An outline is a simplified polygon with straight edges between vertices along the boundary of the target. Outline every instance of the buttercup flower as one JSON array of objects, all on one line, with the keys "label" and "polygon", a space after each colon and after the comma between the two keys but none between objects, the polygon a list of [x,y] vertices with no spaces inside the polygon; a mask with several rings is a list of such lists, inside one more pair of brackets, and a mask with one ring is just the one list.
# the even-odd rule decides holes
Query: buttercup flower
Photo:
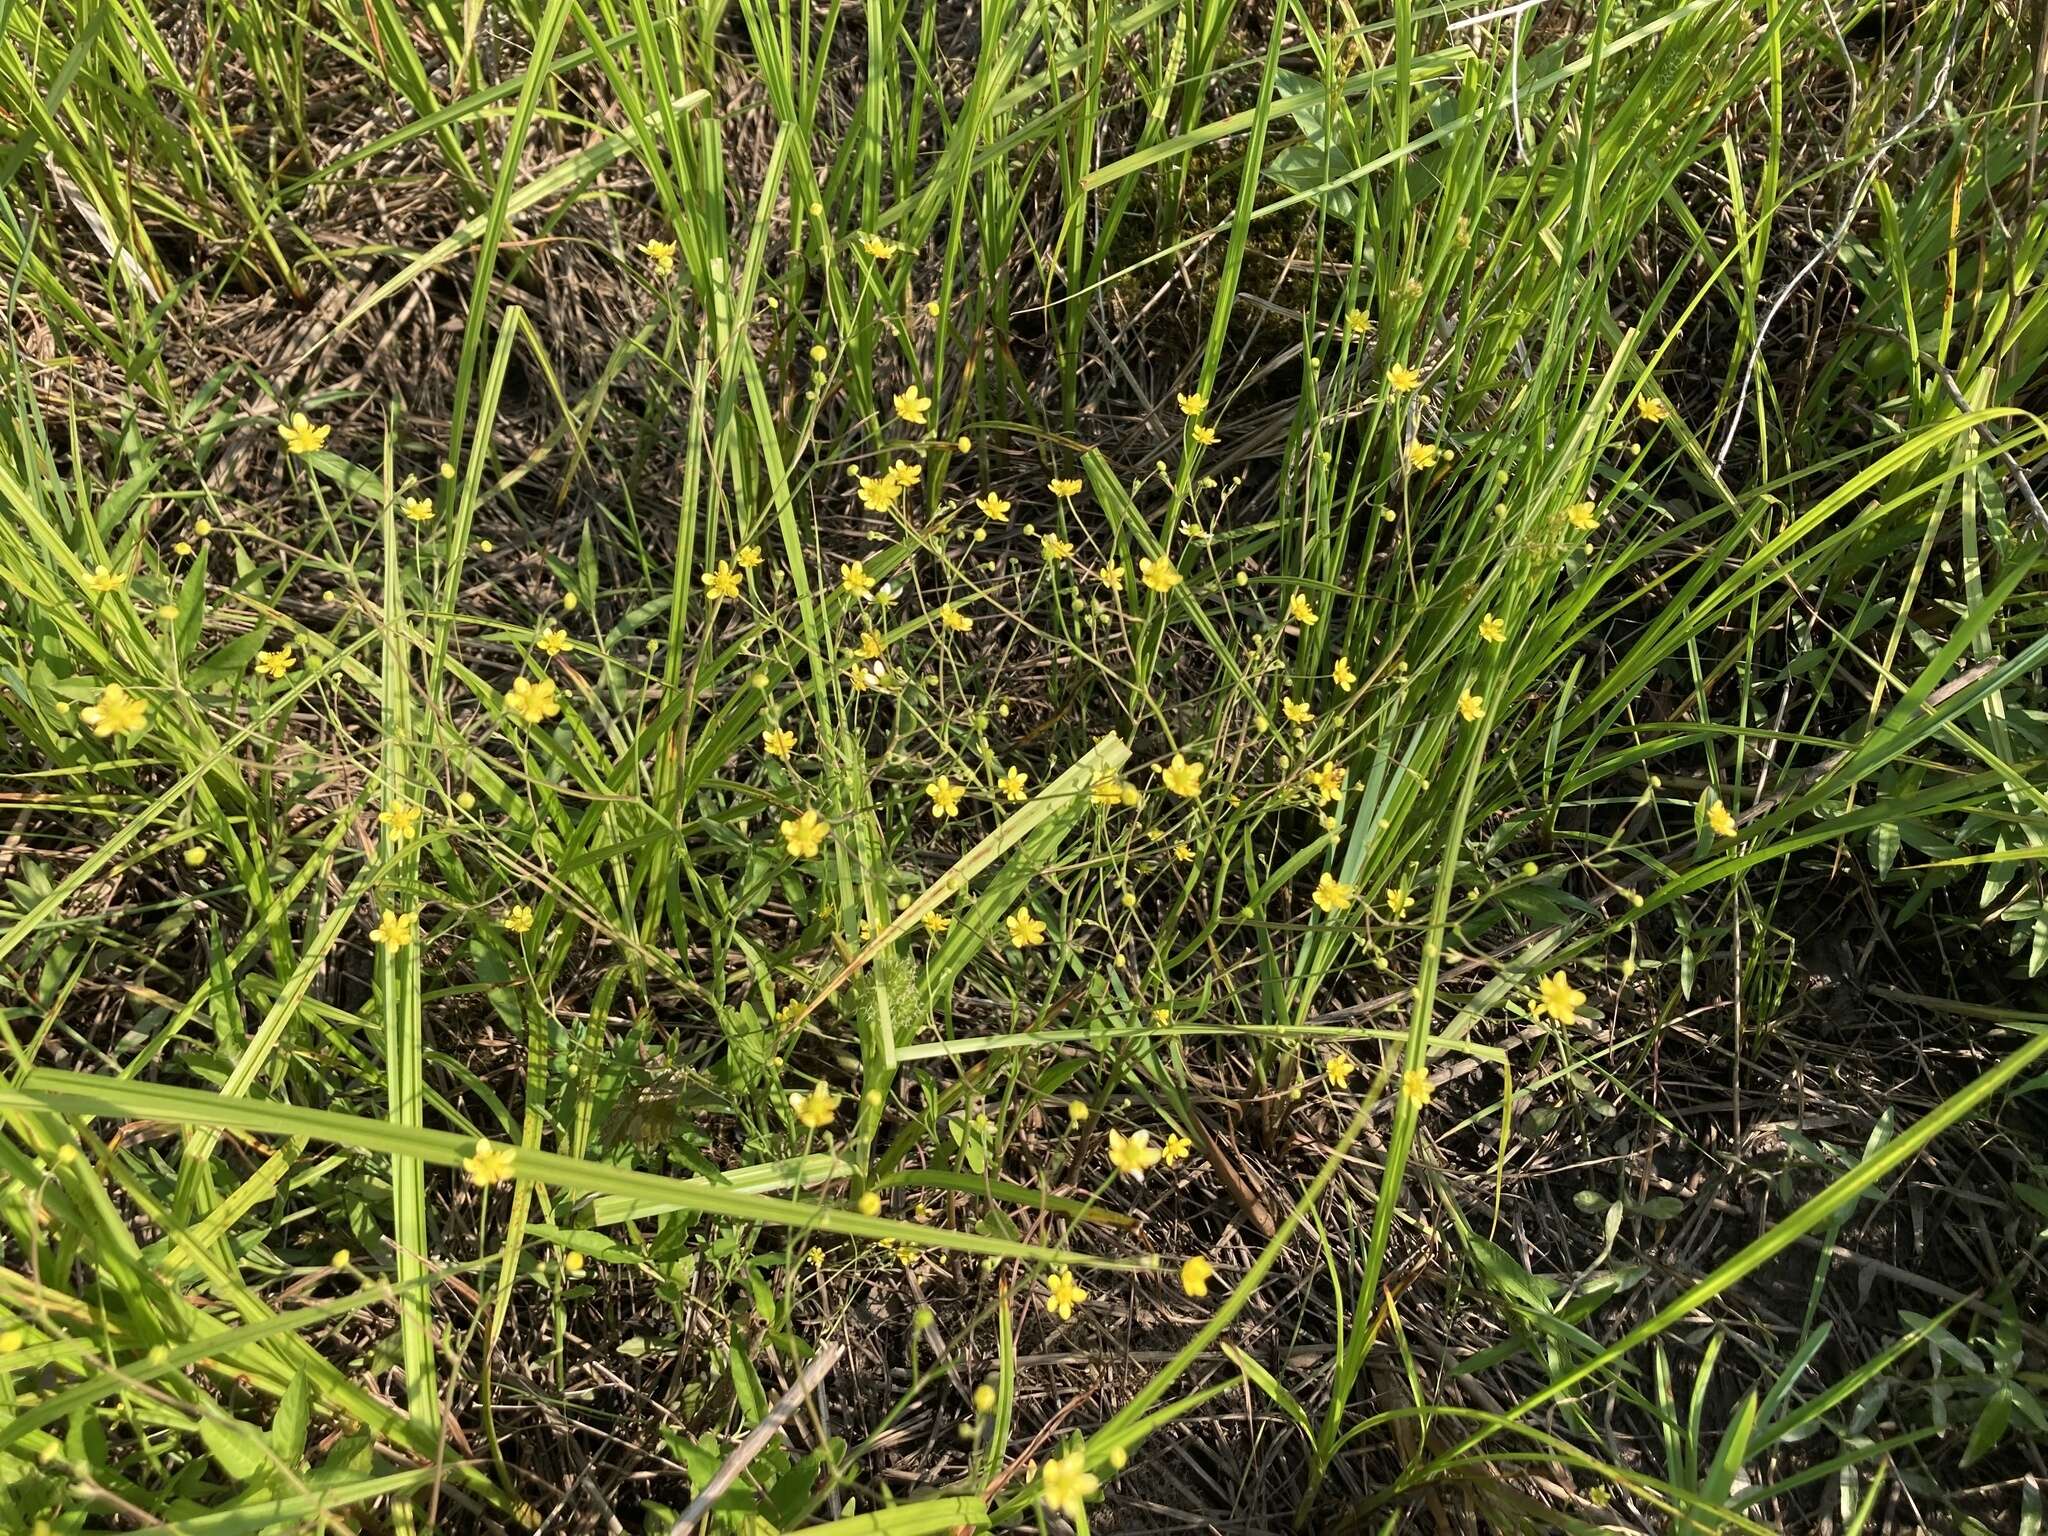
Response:
[{"label": "buttercup flower", "polygon": [[1348,771],[1332,760],[1309,772],[1308,781],[1316,793],[1318,804],[1326,804],[1341,797]]},{"label": "buttercup flower", "polygon": [[1355,672],[1347,658],[1339,656],[1332,669],[1332,680],[1341,691],[1348,693],[1353,689],[1357,680]]},{"label": "buttercup flower", "polygon": [[97,564],[93,570],[81,579],[85,590],[96,596],[107,595],[119,590],[125,583],[127,578],[125,574],[113,572],[104,564]]},{"label": "buttercup flower", "polygon": [[726,560],[721,559],[713,570],[704,572],[701,577],[701,582],[707,593],[710,601],[714,602],[737,597],[741,590],[741,578],[737,569]]},{"label": "buttercup flower", "polygon": [[1187,1296],[1198,1298],[1208,1295],[1209,1283],[1216,1273],[1207,1258],[1198,1255],[1189,1258],[1181,1264],[1179,1277],[1181,1286]]},{"label": "buttercup flower", "polygon": [[1179,408],[1184,416],[1192,418],[1200,416],[1206,408],[1208,403],[1207,397],[1199,393],[1179,393],[1176,397]]},{"label": "buttercup flower", "polygon": [[808,1129],[819,1130],[829,1125],[835,1117],[838,1098],[819,1080],[809,1093],[791,1092],[788,1097],[791,1108],[799,1122]]},{"label": "buttercup flower", "polygon": [[565,630],[556,625],[544,625],[537,638],[537,647],[546,655],[550,657],[560,655],[569,648],[571,642]]},{"label": "buttercup flower", "polygon": [[810,858],[818,855],[830,831],[830,824],[813,809],[807,808],[798,818],[780,821],[780,832],[785,842],[788,853],[794,858]]},{"label": "buttercup flower", "polygon": [[79,711],[79,720],[101,738],[136,733],[144,729],[148,712],[146,703],[115,682],[104,686],[96,703],[86,706]]},{"label": "buttercup flower", "polygon": [[763,553],[758,545],[749,544],[741,547],[736,553],[735,558],[739,567],[746,570],[755,569],[763,563]]},{"label": "buttercup flower", "polygon": [[384,908],[379,921],[370,934],[371,939],[394,954],[411,943],[416,936],[418,913],[412,912],[401,914],[390,908]]},{"label": "buttercup flower", "polygon": [[1126,571],[1120,564],[1112,562],[1101,567],[1097,574],[1097,578],[1112,594],[1119,595],[1123,594]]},{"label": "buttercup flower", "polygon": [[1181,754],[1177,752],[1170,763],[1160,770],[1161,781],[1169,791],[1180,797],[1191,799],[1199,795],[1204,765],[1201,761],[1190,762]]},{"label": "buttercup flower", "polygon": [[1489,644],[1501,644],[1506,638],[1505,623],[1489,611],[1482,616],[1477,630],[1482,641]]},{"label": "buttercup flower", "polygon": [[[1099,1479],[1087,1470],[1086,1451],[1077,1448],[1063,1456],[1048,1461],[1041,1473],[1041,1499],[1045,1506],[1077,1523],[1085,1516],[1085,1500],[1100,1491]],[[1071,1316],[1071,1308],[1061,1315]]]},{"label": "buttercup flower", "polygon": [[513,1178],[514,1158],[510,1149],[493,1146],[486,1138],[476,1141],[474,1154],[463,1159],[463,1166],[473,1182],[480,1187],[488,1187]]},{"label": "buttercup flower", "polygon": [[1012,504],[994,491],[989,491],[973,503],[988,520],[1000,523],[1007,522],[1010,509]]},{"label": "buttercup flower", "polygon": [[1064,499],[1071,498],[1079,494],[1083,487],[1083,481],[1079,478],[1064,478],[1056,477],[1048,482],[1048,488],[1054,496]]},{"label": "buttercup flower", "polygon": [[932,802],[932,816],[941,820],[958,816],[964,790],[963,786],[953,784],[948,777],[942,776],[925,785],[925,792]]},{"label": "buttercup flower", "polygon": [[1029,911],[1028,907],[1021,906],[1005,920],[1005,928],[1011,946],[1021,949],[1037,946],[1045,942],[1047,931],[1046,925]]},{"label": "buttercup flower", "polygon": [[1204,424],[1196,424],[1191,430],[1191,436],[1196,443],[1203,446],[1212,446],[1218,442],[1219,436],[1215,429]]},{"label": "buttercup flower", "polygon": [[1299,701],[1289,695],[1283,697],[1282,706],[1284,716],[1289,723],[1299,725],[1311,724],[1314,719],[1314,712],[1312,707],[1304,701]]},{"label": "buttercup flower", "polygon": [[304,412],[293,412],[287,424],[280,425],[279,432],[289,453],[298,456],[324,449],[332,430],[331,425],[315,425]]},{"label": "buttercup flower", "polygon": [[1565,971],[1561,969],[1549,976],[1540,978],[1536,1011],[1540,1015],[1547,1015],[1557,1023],[1570,1024],[1575,1022],[1577,1009],[1587,1001],[1587,995],[1571,984]]},{"label": "buttercup flower", "polygon": [[1710,828],[1715,835],[1722,838],[1731,838],[1737,835],[1738,827],[1734,817],[1725,804],[1716,799],[1709,807],[1707,815]]},{"label": "buttercup flower", "polygon": [[422,807],[400,800],[378,813],[378,822],[388,830],[394,842],[403,842],[417,835],[424,813]]},{"label": "buttercup flower", "polygon": [[1150,1145],[1150,1136],[1147,1130],[1140,1129],[1127,1136],[1113,1129],[1108,1134],[1108,1154],[1111,1162],[1116,1170],[1136,1180],[1142,1180],[1145,1172],[1159,1162],[1163,1154],[1161,1149]]},{"label": "buttercup flower", "polygon": [[1184,1160],[1190,1155],[1193,1145],[1190,1139],[1176,1131],[1167,1135],[1161,1149],[1161,1160],[1165,1166],[1172,1167]]},{"label": "buttercup flower", "polygon": [[875,584],[874,579],[865,571],[864,560],[855,560],[843,566],[840,584],[842,589],[858,597],[865,597],[873,591]]},{"label": "buttercup flower", "polygon": [[416,522],[424,522],[432,519],[435,514],[435,509],[431,500],[421,497],[410,497],[402,500],[400,509],[405,517]]},{"label": "buttercup flower", "polygon": [[527,904],[522,903],[511,906],[501,921],[501,926],[509,933],[516,935],[523,935],[532,929],[534,921],[533,909]]},{"label": "buttercup flower", "polygon": [[1660,400],[1647,396],[1639,396],[1636,401],[1637,411],[1643,420],[1652,424],[1659,424],[1670,419],[1672,415],[1670,407]]},{"label": "buttercup flower", "polygon": [[794,749],[796,740],[794,732],[782,727],[769,727],[762,732],[762,747],[765,754],[787,762]]},{"label": "buttercup flower", "polygon": [[971,631],[975,621],[951,604],[945,604],[939,611],[939,618],[944,628],[949,631],[959,633]]},{"label": "buttercup flower", "polygon": [[1384,904],[1390,917],[1397,920],[1404,916],[1414,905],[1413,897],[1404,889],[1397,887],[1388,887],[1384,894]]},{"label": "buttercup flower", "polygon": [[677,246],[674,242],[650,239],[638,246],[639,253],[646,257],[657,275],[665,278],[674,275]]},{"label": "buttercup flower", "polygon": [[1429,1073],[1423,1068],[1412,1068],[1403,1073],[1400,1092],[1403,1100],[1419,1108],[1430,1103],[1434,1095]]},{"label": "buttercup flower", "polygon": [[1145,586],[1153,592],[1163,595],[1168,593],[1184,580],[1170,559],[1163,555],[1158,557],[1141,557],[1140,562],[1141,578]]},{"label": "buttercup flower", "polygon": [[1438,464],[1442,452],[1437,445],[1416,441],[1409,444],[1403,454],[1408,470],[1420,472]]},{"label": "buttercup flower", "polygon": [[1027,774],[1022,770],[1012,766],[1004,772],[998,781],[998,788],[1008,801],[1015,803],[1021,802],[1027,798]]},{"label": "buttercup flower", "polygon": [[1070,1320],[1075,1309],[1087,1299],[1088,1293],[1083,1289],[1067,1267],[1063,1266],[1051,1272],[1047,1279],[1048,1294],[1047,1309],[1062,1320]]},{"label": "buttercup flower", "polygon": [[537,725],[561,714],[561,708],[556,696],[556,685],[550,679],[530,680],[522,676],[515,680],[506,697],[507,704],[515,716],[530,725]]},{"label": "buttercup flower", "polygon": [[1466,722],[1476,722],[1485,714],[1484,697],[1465,688],[1460,694],[1457,704],[1458,714]]},{"label": "buttercup flower", "polygon": [[1356,1065],[1348,1055],[1338,1052],[1327,1057],[1324,1064],[1324,1077],[1339,1091],[1346,1089],[1349,1079],[1356,1069]]},{"label": "buttercup flower", "polygon": [[1313,627],[1319,620],[1319,616],[1306,594],[1298,591],[1291,596],[1288,608],[1288,615],[1290,619],[1306,627]]},{"label": "buttercup flower", "polygon": [[1070,558],[1074,552],[1074,545],[1059,535],[1047,534],[1041,536],[1041,551],[1045,560],[1056,563]]},{"label": "buttercup flower", "polygon": [[893,397],[892,404],[895,415],[901,420],[912,425],[927,426],[929,412],[934,402],[932,398],[922,394],[916,384],[912,384]]},{"label": "buttercup flower", "polygon": [[1373,329],[1373,320],[1363,309],[1351,308],[1345,318],[1345,329],[1350,336],[1357,338],[1366,336]]},{"label": "buttercup flower", "polygon": [[1315,905],[1327,916],[1348,909],[1356,895],[1356,887],[1340,880],[1324,870],[1312,895]]},{"label": "buttercup flower", "polygon": [[1566,509],[1566,518],[1571,527],[1581,532],[1589,532],[1598,525],[1600,518],[1593,501],[1583,500],[1572,505]]},{"label": "buttercup flower", "polygon": [[867,234],[862,237],[860,243],[862,249],[872,260],[885,261],[893,257],[899,248],[895,243],[875,234]]},{"label": "buttercup flower", "polygon": [[1396,363],[1388,370],[1387,381],[1389,389],[1396,395],[1408,394],[1418,389],[1423,379],[1419,372],[1405,365]]},{"label": "buttercup flower", "polygon": [[259,650],[254,665],[255,670],[273,680],[280,680],[299,664],[292,646],[287,645],[275,650]]}]

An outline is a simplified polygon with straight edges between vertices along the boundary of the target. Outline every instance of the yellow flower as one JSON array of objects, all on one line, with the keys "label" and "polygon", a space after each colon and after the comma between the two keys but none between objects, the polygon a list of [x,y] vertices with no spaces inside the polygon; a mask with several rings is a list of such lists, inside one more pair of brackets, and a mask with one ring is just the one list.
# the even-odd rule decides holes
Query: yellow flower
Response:
[{"label": "yellow flower", "polygon": [[1313,627],[1319,620],[1319,616],[1305,593],[1297,591],[1291,596],[1288,609],[1288,618],[1306,627]]},{"label": "yellow flower", "polygon": [[855,560],[843,566],[840,584],[842,589],[859,597],[865,597],[873,591],[875,584],[874,579],[865,571],[864,560]]},{"label": "yellow flower", "polygon": [[1041,548],[1044,559],[1050,562],[1059,562],[1071,557],[1075,551],[1072,543],[1057,535],[1048,534],[1041,536]]},{"label": "yellow flower", "polygon": [[1048,1292],[1047,1307],[1051,1312],[1062,1320],[1070,1320],[1076,1307],[1085,1302],[1088,1294],[1073,1276],[1069,1268],[1063,1266],[1051,1272],[1047,1279]]},{"label": "yellow flower", "polygon": [[1408,445],[1404,454],[1405,461],[1409,470],[1418,472],[1429,469],[1438,463],[1440,456],[1440,450],[1436,445],[1415,440]]},{"label": "yellow flower", "polygon": [[[1078,1523],[1085,1516],[1085,1500],[1099,1491],[1100,1483],[1096,1476],[1087,1470],[1086,1450],[1076,1449],[1063,1456],[1048,1461],[1041,1474],[1041,1499],[1048,1508],[1064,1516],[1071,1522]],[[1062,1315],[1071,1316],[1071,1306]]]},{"label": "yellow flower", "polygon": [[1123,802],[1123,784],[1115,774],[1104,774],[1096,779],[1091,786],[1091,799],[1095,805],[1105,808],[1114,808]]},{"label": "yellow flower", "polygon": [[1196,443],[1203,446],[1211,446],[1217,443],[1219,439],[1218,433],[1212,428],[1203,424],[1197,424],[1192,428],[1191,435]]},{"label": "yellow flower", "polygon": [[894,256],[899,248],[895,243],[875,234],[866,234],[860,241],[861,247],[869,257],[877,261],[885,261]]},{"label": "yellow flower", "polygon": [[1141,1129],[1126,1136],[1115,1130],[1109,1131],[1108,1144],[1109,1159],[1116,1170],[1136,1180],[1142,1180],[1145,1172],[1159,1162],[1163,1154],[1161,1149],[1151,1146],[1149,1131]]},{"label": "yellow flower", "polygon": [[1146,587],[1156,593],[1163,595],[1168,593],[1184,579],[1167,556],[1162,555],[1158,557],[1142,557],[1140,561],[1141,578]]},{"label": "yellow flower", "polygon": [[975,625],[973,619],[951,604],[946,604],[939,610],[939,617],[943,627],[949,631],[960,633],[971,631]]},{"label": "yellow flower", "polygon": [[896,417],[909,424],[919,426],[927,425],[929,412],[934,402],[931,397],[923,395],[915,383],[893,396],[892,405]]},{"label": "yellow flower", "polygon": [[1312,723],[1314,718],[1314,712],[1311,706],[1305,702],[1295,700],[1291,695],[1283,696],[1283,714],[1289,723],[1300,725]]},{"label": "yellow flower", "polygon": [[1460,694],[1457,704],[1458,713],[1465,722],[1477,722],[1485,713],[1484,697],[1465,688]]},{"label": "yellow flower", "polygon": [[859,499],[865,508],[874,511],[886,511],[893,507],[900,498],[903,487],[895,478],[886,473],[877,477],[862,475],[857,478]]},{"label": "yellow flower", "polygon": [[1181,1287],[1186,1295],[1197,1298],[1206,1297],[1209,1289],[1209,1282],[1214,1278],[1215,1272],[1210,1262],[1200,1255],[1185,1260],[1181,1266],[1179,1275]]},{"label": "yellow flower", "polygon": [[1398,887],[1388,887],[1385,891],[1383,901],[1390,917],[1397,920],[1404,916],[1414,905],[1414,899],[1407,891]]},{"label": "yellow flower", "polygon": [[488,1187],[510,1179],[513,1175],[514,1159],[511,1149],[493,1146],[487,1139],[479,1138],[475,1145],[475,1153],[463,1160],[463,1167],[475,1184],[481,1187]]},{"label": "yellow flower", "polygon": [[302,455],[323,449],[332,431],[331,425],[316,425],[302,412],[293,412],[287,424],[280,425],[279,432],[289,452],[294,455]]},{"label": "yellow flower", "polygon": [[568,649],[571,642],[565,630],[558,626],[544,624],[537,638],[537,646],[544,654],[551,657],[559,655]]},{"label": "yellow flower", "polygon": [[762,748],[768,756],[787,761],[794,750],[796,739],[794,732],[782,727],[769,727],[762,732]]},{"label": "yellow flower", "polygon": [[1179,393],[1176,397],[1179,408],[1184,416],[1192,418],[1201,416],[1208,404],[1207,397],[1199,393]]},{"label": "yellow flower", "polygon": [[1195,856],[1193,848],[1183,840],[1175,843],[1172,850],[1172,856],[1176,861],[1185,863],[1192,862]]},{"label": "yellow flower", "polygon": [[1354,885],[1336,879],[1329,871],[1324,870],[1312,895],[1315,905],[1327,916],[1348,909],[1357,893]]},{"label": "yellow flower", "polygon": [[925,932],[932,938],[942,938],[952,925],[953,919],[940,913],[933,912],[924,914],[921,920]]},{"label": "yellow flower", "polygon": [[1659,424],[1670,419],[1672,412],[1669,406],[1662,401],[1648,396],[1639,396],[1636,401],[1637,410],[1642,419],[1652,424]]},{"label": "yellow flower", "polygon": [[921,482],[923,470],[922,465],[899,459],[894,459],[886,472],[886,478],[893,482],[902,489],[912,488]]},{"label": "yellow flower", "polygon": [[809,1093],[793,1092],[788,1093],[789,1103],[799,1122],[812,1131],[823,1129],[831,1123],[835,1116],[838,1098],[819,1080]]},{"label": "yellow flower", "polygon": [[1725,804],[1717,800],[1708,809],[1708,822],[1713,833],[1718,837],[1731,838],[1737,835],[1738,829],[1735,819]]},{"label": "yellow flower", "polygon": [[830,824],[812,808],[807,808],[797,819],[780,821],[780,831],[790,855],[797,858],[808,858],[818,856],[830,831]]},{"label": "yellow flower", "polygon": [[741,590],[741,578],[739,572],[728,561],[721,559],[713,570],[703,573],[700,579],[710,601],[714,602],[737,597]]},{"label": "yellow flower", "polygon": [[109,682],[103,689],[96,703],[79,710],[79,720],[99,737],[137,733],[145,727],[148,705],[118,684]]},{"label": "yellow flower", "polygon": [[127,578],[125,574],[112,572],[106,564],[98,564],[91,573],[82,578],[82,586],[93,595],[107,595],[119,590],[124,584]]},{"label": "yellow flower", "polygon": [[870,629],[864,629],[859,637],[858,654],[862,660],[874,661],[882,659],[886,652],[886,643],[877,631]]},{"label": "yellow flower", "polygon": [[372,929],[370,936],[372,940],[394,953],[410,944],[417,935],[418,912],[399,914],[389,907],[381,911],[379,923]]},{"label": "yellow flower", "polygon": [[1161,1160],[1165,1166],[1172,1167],[1184,1160],[1191,1154],[1193,1145],[1190,1139],[1178,1132],[1168,1133],[1161,1150]]},{"label": "yellow flower", "polygon": [[998,788],[1009,802],[1018,803],[1026,799],[1027,774],[1019,768],[1011,767],[1004,772],[998,781]]},{"label": "yellow flower", "polygon": [[932,814],[935,819],[946,819],[958,816],[964,792],[963,786],[953,784],[948,777],[942,776],[925,785],[925,792],[932,802]]},{"label": "yellow flower", "polygon": [[380,812],[378,818],[379,824],[387,828],[393,841],[401,843],[417,835],[424,813],[422,807],[400,800]]},{"label": "yellow flower", "polygon": [[1586,994],[1571,984],[1565,971],[1561,969],[1549,976],[1540,978],[1536,1011],[1539,1016],[1546,1014],[1556,1022],[1567,1024],[1575,1022],[1577,1009],[1587,1001]]},{"label": "yellow flower", "polygon": [[1345,318],[1345,328],[1348,334],[1354,338],[1367,336],[1373,328],[1373,320],[1363,309],[1351,308]]},{"label": "yellow flower", "polygon": [[528,904],[520,903],[512,906],[501,921],[501,926],[508,932],[515,935],[523,935],[532,929],[534,921],[534,912]]},{"label": "yellow flower", "polygon": [[1326,1058],[1324,1065],[1324,1075],[1331,1084],[1340,1091],[1345,1089],[1351,1076],[1356,1069],[1356,1065],[1348,1055],[1338,1051]]},{"label": "yellow flower", "polygon": [[1479,635],[1483,642],[1490,644],[1500,644],[1505,640],[1506,632],[1505,623],[1489,611],[1481,617],[1478,629]]},{"label": "yellow flower", "polygon": [[1021,906],[1005,919],[1005,927],[1011,947],[1023,949],[1040,945],[1045,942],[1047,931],[1046,925],[1029,911],[1029,907]]},{"label": "yellow flower", "polygon": [[1055,477],[1049,481],[1048,488],[1054,496],[1064,499],[1076,496],[1083,489],[1083,481],[1079,478],[1065,478]]},{"label": "yellow flower", "polygon": [[424,522],[432,519],[435,514],[435,509],[431,500],[419,497],[411,497],[401,501],[401,511],[410,520],[417,522]]},{"label": "yellow flower", "polygon": [[550,679],[530,680],[522,676],[515,680],[507,697],[507,703],[514,714],[529,725],[538,725],[560,714],[561,708],[556,696],[556,685]]},{"label": "yellow flower", "polygon": [[1124,567],[1113,562],[1102,567],[1097,574],[1097,579],[1114,594],[1119,595],[1123,593],[1126,573]]},{"label": "yellow flower", "polygon": [[1433,1097],[1433,1090],[1429,1074],[1424,1068],[1412,1068],[1403,1073],[1401,1085],[1401,1098],[1418,1109],[1430,1103]]},{"label": "yellow flower", "polygon": [[1311,786],[1316,792],[1318,804],[1326,804],[1341,797],[1348,771],[1331,760],[1309,773],[1308,780]]},{"label": "yellow flower", "polygon": [[1396,363],[1389,369],[1387,380],[1389,389],[1396,395],[1408,394],[1416,390],[1422,382],[1422,376],[1418,371],[1403,364]]},{"label": "yellow flower", "polygon": [[1332,670],[1332,679],[1340,690],[1347,693],[1353,689],[1357,680],[1355,673],[1347,658],[1340,656],[1335,663]]},{"label": "yellow flower", "polygon": [[1600,517],[1592,500],[1584,500],[1573,504],[1566,509],[1566,518],[1571,527],[1581,532],[1589,532],[1599,524]]},{"label": "yellow flower", "polygon": [[1160,770],[1161,781],[1169,791],[1183,798],[1193,799],[1199,794],[1204,765],[1201,761],[1190,762],[1181,754],[1176,752],[1171,762]]},{"label": "yellow flower", "polygon": [[259,650],[254,665],[256,671],[274,680],[280,680],[298,665],[293,646],[288,645],[276,650]]},{"label": "yellow flower", "polygon": [[988,520],[1000,523],[1007,522],[1010,509],[1012,504],[991,489],[973,503]]},{"label": "yellow flower", "polygon": [[650,239],[638,246],[639,253],[646,257],[658,276],[667,277],[674,274],[677,245],[673,242]]}]

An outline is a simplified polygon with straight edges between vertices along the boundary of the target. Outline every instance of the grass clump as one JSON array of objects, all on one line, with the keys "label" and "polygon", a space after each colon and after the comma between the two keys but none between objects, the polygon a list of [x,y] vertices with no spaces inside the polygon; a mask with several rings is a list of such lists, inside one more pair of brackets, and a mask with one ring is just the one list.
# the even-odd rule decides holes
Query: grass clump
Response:
[{"label": "grass clump", "polygon": [[9,280],[0,470],[0,698],[9,832],[0,847],[0,1527],[10,1531],[1168,1529],[2020,1530],[2041,1521],[2043,904],[2042,305],[2038,38],[1977,0],[1904,10],[1682,4],[1476,13],[1183,4],[678,10],[590,3],[104,9],[58,1],[2,13],[0,242]]}]

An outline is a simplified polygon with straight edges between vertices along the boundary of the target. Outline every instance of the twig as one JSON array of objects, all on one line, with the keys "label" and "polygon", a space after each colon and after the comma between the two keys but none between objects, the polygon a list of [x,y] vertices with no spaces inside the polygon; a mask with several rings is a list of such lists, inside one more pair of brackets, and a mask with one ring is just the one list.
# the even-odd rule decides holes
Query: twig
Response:
[{"label": "twig", "polygon": [[804,1399],[822,1383],[844,1351],[844,1344],[832,1343],[816,1355],[760,1421],[732,1451],[702,1491],[683,1511],[671,1528],[670,1536],[684,1536],[727,1490],[793,1414]]}]

